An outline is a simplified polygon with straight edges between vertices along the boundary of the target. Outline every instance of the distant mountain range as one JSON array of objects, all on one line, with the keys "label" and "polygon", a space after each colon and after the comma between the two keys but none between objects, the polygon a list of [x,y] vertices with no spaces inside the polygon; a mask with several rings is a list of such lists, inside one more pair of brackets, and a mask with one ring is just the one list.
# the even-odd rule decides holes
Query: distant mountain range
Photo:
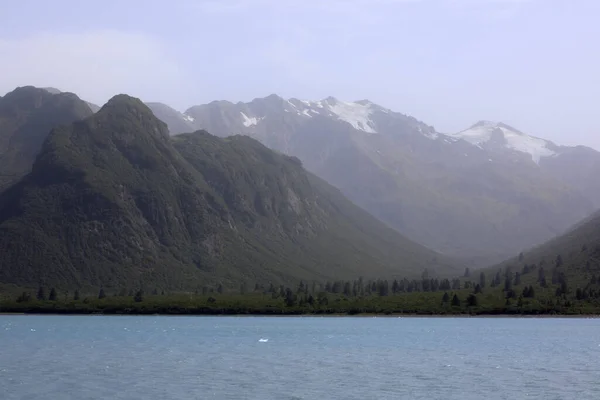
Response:
[{"label": "distant mountain range", "polygon": [[404,237],[346,199],[337,189],[305,170],[297,158],[276,153],[248,136],[219,138],[202,131],[170,137],[166,126],[140,100],[124,95],[117,95],[95,113],[74,94],[50,92],[32,87],[20,87],[0,99],[0,166],[12,174],[0,196],[0,283],[34,287],[40,285],[61,287],[154,288],[189,290],[220,284],[231,287],[244,282],[266,284],[317,280],[354,279],[361,277],[419,277],[426,270],[437,276],[455,276],[463,270],[463,266]]},{"label": "distant mountain range", "polygon": [[172,134],[204,129],[219,136],[248,135],[277,151],[298,157],[306,168],[340,189],[348,198],[394,228],[416,241],[445,254],[468,258],[477,265],[495,262],[556,236],[600,206],[600,184],[596,177],[600,171],[600,153],[590,148],[559,146],[549,141],[528,135],[502,123],[482,121],[461,132],[445,134],[414,118],[393,111],[368,101],[344,102],[331,97],[318,101],[306,101],[270,95],[247,103],[222,101],[191,107],[183,113],[159,103],[148,104],[158,118],[166,122]]}]

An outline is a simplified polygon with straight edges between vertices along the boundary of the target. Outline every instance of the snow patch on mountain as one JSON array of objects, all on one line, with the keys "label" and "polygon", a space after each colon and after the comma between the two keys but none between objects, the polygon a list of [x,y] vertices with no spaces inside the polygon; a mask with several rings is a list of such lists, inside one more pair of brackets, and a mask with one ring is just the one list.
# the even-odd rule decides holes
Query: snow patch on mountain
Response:
[{"label": "snow patch on mountain", "polygon": [[243,112],[240,112],[241,116],[242,116],[243,120],[242,122],[244,126],[249,127],[255,125],[259,124],[257,123],[263,118],[249,117]]},{"label": "snow patch on mountain", "polygon": [[297,115],[301,115],[311,117],[318,115],[337,118],[337,119],[348,123],[356,129],[369,133],[377,133],[375,124],[371,119],[371,115],[377,106],[372,103],[364,101],[358,102],[346,102],[338,100],[332,97],[327,98],[319,101],[303,100],[293,98],[286,101],[295,109]]},{"label": "snow patch on mountain", "polygon": [[[418,125],[417,130],[418,132],[426,137],[430,139],[436,139],[440,136],[439,135],[435,130],[431,129],[428,129],[425,133],[420,125],[419,127]],[[450,143],[447,139],[446,142]]]},{"label": "snow patch on mountain", "polygon": [[530,154],[534,162],[539,164],[541,157],[549,157],[557,154],[548,147],[549,142],[545,140],[524,134],[504,124],[487,121],[481,121],[470,128],[461,132],[449,135],[449,136],[464,140],[479,147],[491,141],[495,135],[501,136],[504,141],[504,147],[524,153]]},{"label": "snow patch on mountain", "polygon": [[184,119],[190,122],[194,122],[195,120],[196,119],[184,113],[182,115]]},{"label": "snow patch on mountain", "polygon": [[325,103],[325,107],[339,119],[348,123],[358,130],[361,130],[368,133],[377,133],[374,127],[374,123],[370,118],[372,110],[370,105],[364,105],[357,103],[345,102],[330,98],[323,101]]}]

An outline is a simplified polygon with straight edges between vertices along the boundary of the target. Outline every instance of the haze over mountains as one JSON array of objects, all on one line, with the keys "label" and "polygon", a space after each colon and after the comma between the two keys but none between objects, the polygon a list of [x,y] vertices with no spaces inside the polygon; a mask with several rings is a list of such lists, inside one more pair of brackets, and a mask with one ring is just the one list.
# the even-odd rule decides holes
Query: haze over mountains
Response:
[{"label": "haze over mountains", "polygon": [[255,138],[272,149],[298,157],[306,168],[340,189],[347,197],[380,219],[417,242],[446,254],[468,258],[479,264],[499,261],[520,251],[556,236],[600,206],[600,185],[595,178],[600,171],[600,153],[590,148],[559,146],[547,140],[530,136],[506,124],[482,121],[461,132],[446,135],[415,118],[384,108],[369,101],[345,102],[331,97],[318,101],[286,100],[274,94],[248,103],[221,101],[190,107],[183,114],[161,103],[148,103],[154,114],[168,124],[171,134],[203,129],[220,136],[244,134]]},{"label": "haze over mountains", "polygon": [[[25,286],[52,285],[63,287],[99,286],[121,288],[145,285],[174,289],[195,289],[206,284],[236,285],[242,282],[278,283],[302,280],[352,279],[361,276],[420,276],[425,269],[437,275],[457,275],[463,268],[441,255],[407,239],[349,201],[335,188],[303,169],[298,159],[273,152],[254,139],[238,136],[222,139],[202,131],[170,137],[167,128],[140,100],[124,95],[115,96],[94,115],[85,103],[73,94],[54,94],[31,87],[22,87],[6,95],[0,101],[9,112],[2,115],[3,127],[21,124],[31,129],[1,129],[0,139],[36,137],[35,146],[43,139],[40,150],[24,152],[10,146],[5,149],[6,160],[20,159],[18,175],[25,175],[0,193],[0,282]],[[41,110],[51,109],[54,128],[37,120]],[[81,107],[85,108],[79,118],[72,117]],[[60,109],[67,98],[70,106]]]},{"label": "haze over mountains", "polygon": [[[23,86],[0,98],[0,159],[3,173],[0,185],[0,282],[34,286],[39,283],[74,286],[134,287],[146,282],[163,287],[183,289],[197,288],[200,283],[275,282],[385,276],[417,276],[425,271],[440,276],[458,276],[467,265],[482,266],[503,260],[539,243],[547,243],[525,253],[527,259],[545,260],[559,248],[575,269],[598,254],[594,240],[598,233],[599,188],[595,178],[600,167],[600,153],[585,147],[565,147],[526,134],[505,124],[481,121],[461,132],[446,135],[418,120],[363,100],[349,104],[331,97],[320,101],[286,100],[275,95],[245,103],[216,102],[192,107],[183,114],[161,103],[147,103],[119,94],[100,109],[71,93]],[[347,198],[389,225],[374,218]],[[585,245],[587,253],[575,251]],[[552,239],[571,228],[567,235]]]}]

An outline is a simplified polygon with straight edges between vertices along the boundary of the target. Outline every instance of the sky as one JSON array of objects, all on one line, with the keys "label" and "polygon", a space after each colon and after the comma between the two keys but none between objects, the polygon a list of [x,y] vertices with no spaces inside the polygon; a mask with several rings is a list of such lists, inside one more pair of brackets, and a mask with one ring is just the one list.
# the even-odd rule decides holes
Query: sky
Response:
[{"label": "sky", "polygon": [[566,145],[584,144],[600,150],[600,1],[596,0],[169,0],[105,0],[98,2],[75,0],[0,0],[0,95],[24,85],[49,86],[77,93],[81,98],[101,105],[115,94],[126,93],[146,101],[161,101],[181,111],[191,106],[217,100],[245,101],[275,93],[281,96],[315,100],[331,96],[348,101],[368,99],[387,108],[413,116],[446,133],[461,131],[479,120],[502,121],[522,131]]}]

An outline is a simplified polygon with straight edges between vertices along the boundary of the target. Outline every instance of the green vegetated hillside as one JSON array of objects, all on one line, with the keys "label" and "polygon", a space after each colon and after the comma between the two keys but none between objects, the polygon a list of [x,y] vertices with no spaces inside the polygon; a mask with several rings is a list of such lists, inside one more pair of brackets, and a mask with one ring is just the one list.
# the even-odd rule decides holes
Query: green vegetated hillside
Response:
[{"label": "green vegetated hillside", "polygon": [[203,131],[171,138],[164,123],[155,118],[150,109],[138,100],[124,95],[117,95],[95,114],[83,120],[57,127],[47,137],[30,173],[0,194],[0,282],[21,286],[130,288],[157,287],[173,290],[198,288],[208,284],[238,285],[242,282],[294,282],[301,280],[349,279],[358,276],[372,277],[417,276],[425,269],[439,276],[455,275],[458,271],[451,262],[438,254],[408,240],[344,198],[338,190],[305,171],[297,159],[275,153],[248,137],[216,138]]},{"label": "green vegetated hillside", "polygon": [[552,275],[562,274],[572,284],[578,286],[584,285],[595,275],[600,277],[600,213],[597,212],[574,226],[564,234],[553,239],[543,244],[526,251],[511,259],[495,267],[486,269],[492,271],[498,269],[515,268],[521,268],[525,266],[534,266],[543,270],[547,279],[551,279]]},{"label": "green vegetated hillside", "polygon": [[566,233],[497,265],[474,272],[462,278],[463,283],[472,288],[479,284],[484,291],[478,295],[480,304],[501,312],[598,314],[600,310],[600,213],[596,213],[577,224]]},{"label": "green vegetated hillside", "polygon": [[30,169],[47,135],[53,127],[63,124],[68,124],[91,115],[92,111],[87,104],[72,93],[60,93],[54,94],[48,90],[27,86],[18,88],[4,96],[0,98],[0,190],[25,175]]}]

